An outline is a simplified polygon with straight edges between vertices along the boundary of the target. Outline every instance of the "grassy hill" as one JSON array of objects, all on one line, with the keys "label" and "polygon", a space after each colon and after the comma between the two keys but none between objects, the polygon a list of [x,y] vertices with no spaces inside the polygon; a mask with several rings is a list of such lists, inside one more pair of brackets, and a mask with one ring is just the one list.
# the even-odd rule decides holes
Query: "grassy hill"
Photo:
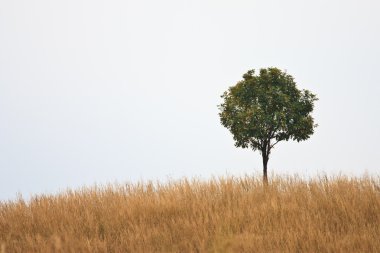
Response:
[{"label": "grassy hill", "polygon": [[149,182],[137,184],[113,185],[69,191],[53,196],[39,195],[26,202],[22,199],[0,203],[0,252],[192,252],[380,252],[380,178],[321,178],[305,181],[295,177],[275,178],[266,188],[262,185],[261,178],[247,177],[237,178],[220,178],[207,181],[197,180],[182,180],[162,184]]}]

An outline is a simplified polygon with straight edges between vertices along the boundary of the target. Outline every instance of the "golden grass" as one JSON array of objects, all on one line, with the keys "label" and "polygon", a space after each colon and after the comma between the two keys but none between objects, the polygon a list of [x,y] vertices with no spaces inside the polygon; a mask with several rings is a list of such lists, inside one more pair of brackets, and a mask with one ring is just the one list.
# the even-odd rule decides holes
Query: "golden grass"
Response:
[{"label": "golden grass", "polygon": [[164,184],[147,182],[147,183],[105,186],[66,192],[55,196],[37,195],[27,202],[22,199],[0,203],[0,252],[181,252],[380,252],[380,178],[322,178],[305,181],[294,177],[273,179],[267,187],[263,187],[261,180],[247,176],[240,178],[227,177],[207,181],[197,180],[181,180]]}]

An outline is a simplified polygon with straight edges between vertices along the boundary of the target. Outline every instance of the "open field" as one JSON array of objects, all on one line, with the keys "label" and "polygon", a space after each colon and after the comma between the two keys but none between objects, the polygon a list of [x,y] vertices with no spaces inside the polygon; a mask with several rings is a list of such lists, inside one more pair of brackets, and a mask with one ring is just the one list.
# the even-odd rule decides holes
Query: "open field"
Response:
[{"label": "open field", "polygon": [[306,181],[293,177],[273,179],[267,187],[262,187],[261,178],[246,177],[237,178],[229,177],[206,181],[198,180],[181,180],[163,184],[155,183],[148,183],[103,186],[65,192],[54,196],[36,196],[27,202],[21,199],[0,204],[0,252],[193,252],[380,252],[380,178],[320,178]]}]

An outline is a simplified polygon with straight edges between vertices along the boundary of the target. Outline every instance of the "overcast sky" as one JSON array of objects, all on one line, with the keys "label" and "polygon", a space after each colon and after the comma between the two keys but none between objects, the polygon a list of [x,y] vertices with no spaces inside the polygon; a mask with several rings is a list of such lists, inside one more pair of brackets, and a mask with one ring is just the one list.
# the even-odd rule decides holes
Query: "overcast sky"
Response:
[{"label": "overcast sky", "polygon": [[223,175],[261,174],[262,164],[259,152],[235,148],[232,136],[219,122],[217,105],[221,103],[220,95],[230,86],[234,85],[248,69],[274,66],[285,70],[295,78],[299,88],[310,90],[318,95],[314,116],[319,126],[309,140],[300,143],[292,142],[277,144],[269,162],[269,173],[311,175],[319,173],[354,175],[372,174],[379,175],[380,109],[380,3],[375,0],[326,0],[316,1],[294,0],[231,1],[221,0],[163,0],[159,1],[93,0],[0,0],[0,199],[14,198],[18,192],[25,197],[39,193],[53,193],[70,187],[75,188],[96,183],[136,181],[143,179],[163,180],[185,176],[206,178]]}]

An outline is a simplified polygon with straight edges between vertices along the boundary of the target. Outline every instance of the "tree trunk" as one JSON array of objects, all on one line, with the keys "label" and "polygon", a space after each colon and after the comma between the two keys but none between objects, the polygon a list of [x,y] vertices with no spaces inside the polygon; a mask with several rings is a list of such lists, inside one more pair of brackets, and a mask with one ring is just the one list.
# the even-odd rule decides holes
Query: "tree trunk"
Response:
[{"label": "tree trunk", "polygon": [[262,154],[263,162],[263,182],[266,186],[268,183],[267,170],[267,166],[269,158],[269,155],[268,155],[264,153]]}]

